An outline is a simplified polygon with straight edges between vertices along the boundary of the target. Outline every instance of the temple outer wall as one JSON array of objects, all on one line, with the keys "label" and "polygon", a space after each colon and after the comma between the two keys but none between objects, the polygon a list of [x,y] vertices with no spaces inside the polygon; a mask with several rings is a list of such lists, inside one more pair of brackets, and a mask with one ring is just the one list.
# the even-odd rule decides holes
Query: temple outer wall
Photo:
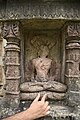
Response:
[{"label": "temple outer wall", "polygon": [[[24,3],[16,3],[16,0],[14,0],[14,4],[13,1],[8,1],[7,5],[5,2],[4,6],[1,7],[0,20],[1,21],[6,20],[4,21],[8,20],[13,21],[13,20],[17,20],[21,21],[21,19],[27,19],[27,20],[36,18],[41,19],[41,18],[46,19],[54,19],[52,20],[58,19],[73,20],[77,21],[75,20],[80,20],[80,9],[79,4],[74,2],[74,3],[69,4],[67,3],[63,4],[63,2],[57,3],[55,1],[55,4],[50,3],[46,2],[44,4],[44,2],[40,4],[36,3],[32,3],[27,4],[28,3],[27,2],[25,3],[26,0],[24,0]],[[74,115],[77,115],[79,116],[80,110],[80,103],[79,99],[76,98],[79,98],[80,94],[79,92],[80,90],[79,75],[76,79],[73,75],[72,78],[70,75],[72,74],[71,71],[66,71],[65,72],[66,73],[64,78],[63,79],[65,78],[66,80],[66,84],[71,86],[67,87],[69,88],[67,92],[67,96],[65,97],[69,98],[67,100],[69,107],[73,107],[74,111],[74,112],[71,114],[75,116],[75,118],[76,120],[80,120],[80,118]],[[66,58],[67,58],[69,52],[68,51],[73,48],[67,48],[67,43],[66,46],[66,51],[65,51],[67,55]],[[69,66],[69,60],[65,61],[67,66],[64,66],[68,68],[66,69],[68,70],[70,69]],[[3,64],[4,63],[0,62],[1,70],[1,76],[2,74],[3,68]],[[64,119],[65,120],[70,120],[73,118],[62,118],[62,120]],[[74,89],[75,87],[76,84],[79,87],[76,90]],[[1,82],[0,84],[3,86],[4,82]],[[72,35],[75,39],[75,36],[76,34],[77,36],[77,32],[75,35],[73,35]],[[2,81],[4,81],[3,76],[1,80]],[[66,36],[65,37],[65,41],[67,41]],[[69,37],[69,33],[67,37],[68,39]],[[0,43],[2,44],[2,38]],[[44,120],[48,119],[52,119],[50,118],[47,118]],[[0,95],[1,94],[2,97],[2,93],[1,91]],[[73,25],[71,24],[73,26],[75,25],[73,23]],[[67,28],[65,28],[66,30],[67,32]],[[72,41],[72,37],[70,40]],[[1,58],[2,60],[2,56],[1,54]],[[26,8],[26,3],[27,5],[27,7]],[[72,30],[73,32],[75,31],[73,30]],[[74,46],[73,49],[75,49]],[[36,7],[37,5],[37,9]],[[47,8],[48,6],[48,10]],[[49,13],[48,11],[49,9]],[[37,14],[36,12],[37,10]],[[75,27],[71,27],[73,28]],[[79,29],[78,33],[79,31],[80,31]],[[78,36],[77,38],[79,38]],[[64,73],[64,71],[62,72]],[[61,120],[61,118],[59,119]],[[2,88],[1,90],[2,91]]]}]

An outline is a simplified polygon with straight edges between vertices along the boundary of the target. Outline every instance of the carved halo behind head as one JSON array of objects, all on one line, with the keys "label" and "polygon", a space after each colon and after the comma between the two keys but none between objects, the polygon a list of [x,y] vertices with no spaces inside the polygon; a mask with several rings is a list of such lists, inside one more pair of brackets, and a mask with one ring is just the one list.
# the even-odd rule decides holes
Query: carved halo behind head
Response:
[{"label": "carved halo behind head", "polygon": [[40,50],[38,52],[38,56],[42,57],[43,56],[47,57],[49,53],[49,50],[47,46],[41,45]]}]

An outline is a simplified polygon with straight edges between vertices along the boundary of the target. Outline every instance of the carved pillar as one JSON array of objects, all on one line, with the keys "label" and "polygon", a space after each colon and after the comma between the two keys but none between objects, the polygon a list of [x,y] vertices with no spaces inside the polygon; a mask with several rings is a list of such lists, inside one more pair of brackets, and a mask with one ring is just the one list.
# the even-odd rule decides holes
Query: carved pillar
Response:
[{"label": "carved pillar", "polygon": [[20,41],[19,24],[18,22],[13,22],[15,23],[4,23],[3,27],[2,28],[2,32],[4,39],[8,40],[7,41],[7,44],[5,48],[5,59],[4,61],[5,65],[5,69],[6,85],[6,98],[10,103],[12,105],[17,107],[17,106],[19,103],[19,93],[20,93],[19,89],[20,77],[21,79],[20,72],[20,49],[19,45]]},{"label": "carved pillar", "polygon": [[66,60],[65,58],[66,62],[66,66],[65,69],[66,67],[65,72],[66,82],[68,86],[68,95],[69,101],[68,101],[70,105],[76,108],[76,107],[79,108],[80,104],[80,23],[71,23],[67,25],[65,40],[66,44]]}]

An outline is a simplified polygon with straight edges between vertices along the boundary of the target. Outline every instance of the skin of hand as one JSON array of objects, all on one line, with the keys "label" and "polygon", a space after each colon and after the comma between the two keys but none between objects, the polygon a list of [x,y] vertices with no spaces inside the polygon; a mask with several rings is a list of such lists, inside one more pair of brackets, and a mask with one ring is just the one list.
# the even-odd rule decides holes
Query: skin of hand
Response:
[{"label": "skin of hand", "polygon": [[32,120],[48,115],[50,113],[49,108],[50,110],[50,106],[47,104],[49,104],[48,101],[45,101],[47,95],[45,94],[41,99],[42,100],[38,100],[40,99],[40,95],[39,93],[38,95],[34,100],[28,109],[24,111],[19,113],[7,118],[1,120]]},{"label": "skin of hand", "polygon": [[46,94],[42,97],[40,101],[39,102],[40,96],[40,94],[38,94],[38,95],[32,103],[28,110],[28,111],[30,114],[30,116],[32,116],[31,120],[33,120],[47,115],[51,112],[49,110],[50,108],[48,101],[45,101],[47,95]]}]

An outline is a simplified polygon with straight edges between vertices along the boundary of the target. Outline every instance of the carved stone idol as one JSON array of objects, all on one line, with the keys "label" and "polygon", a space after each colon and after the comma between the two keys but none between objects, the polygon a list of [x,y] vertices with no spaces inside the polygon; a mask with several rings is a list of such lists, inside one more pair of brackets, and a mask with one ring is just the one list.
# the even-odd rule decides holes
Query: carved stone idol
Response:
[{"label": "carved stone idol", "polygon": [[[56,81],[55,81],[57,77],[56,76],[56,72],[54,72],[54,68],[56,70],[54,63],[55,65],[55,62],[52,62],[54,61],[48,58],[49,50],[47,46],[42,45],[40,49],[40,51],[38,51],[38,57],[32,60],[32,62],[33,72],[31,76],[31,80],[30,82],[26,82],[22,84],[21,84],[20,88],[23,93],[21,93],[21,98],[22,100],[29,99],[34,99],[36,97],[37,93],[38,92],[40,92],[43,96],[44,92],[45,94],[46,92],[49,99],[59,100],[64,99],[66,90],[66,86],[63,84]],[[54,67],[53,72],[51,71],[53,67]]]},{"label": "carved stone idol", "polygon": [[[48,73],[51,67],[51,64],[52,60],[48,58],[47,58],[49,51],[47,47],[48,46],[43,46],[41,47],[43,52],[42,53],[39,57],[38,55],[38,58],[32,60],[34,72],[33,77],[34,80],[44,82],[42,81],[47,81],[48,79]],[[39,54],[39,53],[38,52],[38,54]]]}]

